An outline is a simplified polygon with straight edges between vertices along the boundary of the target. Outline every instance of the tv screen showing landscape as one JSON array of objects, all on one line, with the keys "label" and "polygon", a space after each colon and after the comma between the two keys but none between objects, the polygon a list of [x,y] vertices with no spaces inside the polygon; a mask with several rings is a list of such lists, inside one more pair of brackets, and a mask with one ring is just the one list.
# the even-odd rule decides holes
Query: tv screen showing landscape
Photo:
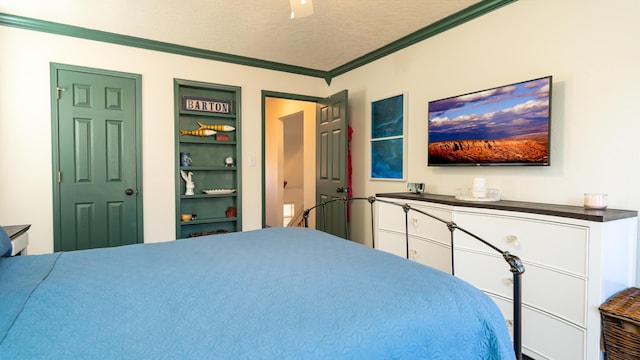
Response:
[{"label": "tv screen showing landscape", "polygon": [[549,140],[551,105],[551,94],[552,76],[540,78],[429,102],[428,125],[428,166],[481,165],[535,165],[544,166],[549,165]]}]

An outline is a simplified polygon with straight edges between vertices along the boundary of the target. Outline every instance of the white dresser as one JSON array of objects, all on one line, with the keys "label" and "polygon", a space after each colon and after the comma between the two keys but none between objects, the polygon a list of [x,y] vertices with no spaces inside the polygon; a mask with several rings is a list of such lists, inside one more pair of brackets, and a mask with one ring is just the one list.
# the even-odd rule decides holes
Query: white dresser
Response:
[{"label": "white dresser", "polygon": [[[428,194],[394,193],[376,195],[379,199],[409,205],[457,225],[491,243],[503,251],[508,251],[522,259],[525,269],[522,279],[522,332],[523,354],[535,359],[581,359],[596,360],[601,358],[599,305],[616,292],[635,285],[637,228],[637,212],[622,210],[588,210],[581,207],[508,201],[502,201],[489,203],[458,201],[454,197]],[[448,272],[454,263],[454,274],[481,289],[491,297],[502,311],[509,325],[513,315],[512,294],[512,275],[507,264],[499,253],[458,230],[454,231],[453,241],[446,225],[417,212],[408,211],[409,237],[409,252],[404,238],[405,212],[398,206],[377,202],[378,228],[375,240],[378,249],[412,259]]]}]

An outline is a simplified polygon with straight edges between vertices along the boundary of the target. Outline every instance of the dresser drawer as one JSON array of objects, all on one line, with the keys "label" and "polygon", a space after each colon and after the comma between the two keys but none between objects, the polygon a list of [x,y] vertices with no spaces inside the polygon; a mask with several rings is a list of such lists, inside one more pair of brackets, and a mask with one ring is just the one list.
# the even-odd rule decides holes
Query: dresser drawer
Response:
[{"label": "dresser drawer", "polygon": [[440,242],[411,237],[409,239],[409,259],[417,262],[437,269],[450,274],[452,265],[451,258],[451,247],[444,245]]},{"label": "dresser drawer", "polygon": [[[430,266],[447,273],[451,273],[451,247],[436,241],[427,240],[413,236],[409,236],[409,259],[425,265]],[[378,239],[376,239],[376,248],[383,251],[405,258],[407,256],[406,245],[406,239],[404,233],[384,230],[378,231]]]},{"label": "dresser drawer", "polygon": [[406,258],[407,253],[406,248],[406,239],[404,234],[396,231],[382,230],[378,230],[377,238],[376,236],[375,241],[375,248],[379,250],[387,252],[401,257]]},{"label": "dresser drawer", "polygon": [[[404,233],[406,224],[408,221],[408,233],[415,236],[440,242],[447,246],[451,244],[451,236],[446,224],[430,217],[413,210],[409,211],[405,220],[405,213],[402,207],[388,203],[378,202],[378,209],[379,213],[378,220],[378,228],[383,229],[390,230]],[[433,206],[427,206],[414,202],[406,202],[411,208],[419,210],[437,217],[445,221],[451,221],[452,217],[452,212],[446,209]],[[405,203],[397,202],[400,205]]]},{"label": "dresser drawer", "polygon": [[[522,333],[523,353],[537,360],[548,359],[585,359],[586,330],[556,318],[543,313],[527,306],[523,306],[522,311]],[[495,296],[490,296],[498,306],[506,320],[511,335],[513,338],[513,305],[511,301]]]},{"label": "dresser drawer", "polygon": [[[544,264],[546,266],[573,273],[582,276],[586,276],[587,270],[587,240],[589,235],[588,228],[555,222],[487,214],[456,212],[454,221],[457,225],[489,242],[504,251],[508,251],[513,254],[530,263]],[[490,248],[460,231],[456,230],[454,240],[456,247],[475,249],[487,252],[494,252]]]},{"label": "dresser drawer", "polygon": [[22,255],[26,255],[27,248],[29,241],[29,236],[28,232],[26,232],[22,234],[12,239],[11,238],[12,249],[11,256]]},{"label": "dresser drawer", "polygon": [[[522,276],[522,302],[529,306],[554,315],[582,327],[586,327],[586,303],[585,305],[587,283],[585,278],[524,262],[525,272]],[[454,255],[455,275],[486,292],[500,295],[509,298],[513,298],[513,277],[508,265],[500,255],[492,255],[472,250],[456,249]]]},{"label": "dresser drawer", "polygon": [[404,233],[405,229],[405,214],[402,208],[396,205],[380,202],[376,202],[377,206],[378,216],[378,222],[377,224],[379,229],[390,230]]}]

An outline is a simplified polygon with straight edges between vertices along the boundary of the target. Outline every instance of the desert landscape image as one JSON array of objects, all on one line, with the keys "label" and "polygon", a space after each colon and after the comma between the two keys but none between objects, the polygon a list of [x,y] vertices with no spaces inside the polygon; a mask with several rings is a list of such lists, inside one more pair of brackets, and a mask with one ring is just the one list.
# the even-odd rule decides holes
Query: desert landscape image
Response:
[{"label": "desert landscape image", "polygon": [[525,164],[548,165],[549,158],[550,77],[546,77],[445,99],[429,102],[428,147],[428,165],[485,164]]},{"label": "desert landscape image", "polygon": [[548,162],[548,137],[542,135],[537,139],[533,138],[529,139],[517,139],[479,140],[465,140],[437,142],[429,145],[429,161],[437,164],[458,163],[475,163],[479,164],[484,163],[544,163]]}]

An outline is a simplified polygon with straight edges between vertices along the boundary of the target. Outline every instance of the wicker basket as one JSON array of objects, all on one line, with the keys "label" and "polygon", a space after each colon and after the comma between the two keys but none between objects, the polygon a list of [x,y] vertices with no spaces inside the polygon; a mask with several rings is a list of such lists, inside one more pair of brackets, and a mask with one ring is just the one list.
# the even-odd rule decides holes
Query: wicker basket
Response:
[{"label": "wicker basket", "polygon": [[615,360],[640,360],[640,289],[633,287],[617,293],[600,306],[600,308],[605,355],[606,359]]}]

